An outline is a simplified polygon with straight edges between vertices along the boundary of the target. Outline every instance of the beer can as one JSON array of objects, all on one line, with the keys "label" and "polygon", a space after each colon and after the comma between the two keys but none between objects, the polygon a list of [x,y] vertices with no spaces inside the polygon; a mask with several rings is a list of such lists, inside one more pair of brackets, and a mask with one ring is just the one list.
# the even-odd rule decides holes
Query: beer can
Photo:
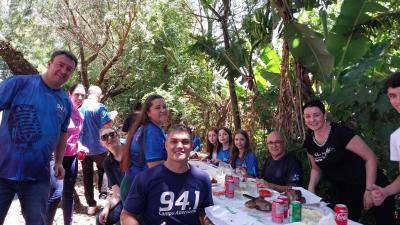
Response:
[{"label": "beer can", "polygon": [[235,185],[235,181],[233,176],[231,175],[226,175],[225,178],[225,196],[228,198],[234,198]]},{"label": "beer can", "polygon": [[346,205],[342,204],[336,204],[334,209],[334,213],[335,219],[337,225],[347,225],[348,221],[348,209]]},{"label": "beer can", "polygon": [[281,195],[277,198],[280,199],[283,201],[284,201],[284,217],[285,219],[288,218],[289,202],[289,201],[288,197],[284,195]]},{"label": "beer can", "polygon": [[280,199],[277,199],[272,202],[272,221],[276,223],[283,223],[284,221],[284,201]]},{"label": "beer can", "polygon": [[292,201],[291,203],[290,201],[289,212],[289,222],[300,222],[302,219],[302,206],[300,202],[298,201]]}]

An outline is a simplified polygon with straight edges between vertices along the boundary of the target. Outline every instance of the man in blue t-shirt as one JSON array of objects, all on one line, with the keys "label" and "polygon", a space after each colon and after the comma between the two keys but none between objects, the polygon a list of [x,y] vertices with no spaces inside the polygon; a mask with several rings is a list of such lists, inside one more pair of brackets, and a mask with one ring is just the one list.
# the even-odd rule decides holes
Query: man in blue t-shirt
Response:
[{"label": "man in blue t-shirt", "polygon": [[107,190],[102,190],[103,178],[104,173],[103,162],[107,155],[107,150],[100,142],[99,132],[102,127],[110,127],[112,123],[105,105],[99,102],[103,96],[100,87],[92,85],[88,90],[88,97],[81,106],[79,110],[83,115],[84,121],[82,129],[80,133],[80,141],[83,146],[87,148],[87,155],[82,162],[82,168],[85,197],[88,205],[88,215],[94,215],[97,203],[94,198],[93,173],[94,173],[93,166],[93,162],[95,162],[98,170],[98,187],[100,194],[99,198],[105,198],[107,195]]},{"label": "man in blue t-shirt", "polygon": [[139,224],[139,215],[145,224],[160,224],[164,223],[169,225],[182,224],[199,225],[204,219],[206,207],[213,205],[213,201],[211,191],[211,183],[208,175],[199,169],[188,164],[189,155],[192,148],[192,141],[190,129],[183,125],[175,125],[170,128],[165,145],[167,151],[168,157],[164,163],[140,173],[135,178],[132,184],[131,189],[124,204],[124,208],[121,214],[121,223],[124,225],[135,225]]},{"label": "man in blue t-shirt", "polygon": [[[50,169],[54,169],[54,173],[57,179],[62,179],[65,174],[62,163],[67,137],[66,133],[72,109],[72,105],[69,98],[61,88],[63,84],[67,82],[77,65],[77,59],[73,54],[67,51],[54,51],[48,63],[46,72],[42,75],[25,75],[13,76],[0,83],[0,109],[3,113],[0,128],[0,144],[1,148],[0,161],[0,224],[3,224],[10,205],[15,195],[19,198],[24,218],[29,225],[45,225],[45,213],[50,185]],[[53,151],[55,160],[54,168],[50,168],[50,161]]]}]

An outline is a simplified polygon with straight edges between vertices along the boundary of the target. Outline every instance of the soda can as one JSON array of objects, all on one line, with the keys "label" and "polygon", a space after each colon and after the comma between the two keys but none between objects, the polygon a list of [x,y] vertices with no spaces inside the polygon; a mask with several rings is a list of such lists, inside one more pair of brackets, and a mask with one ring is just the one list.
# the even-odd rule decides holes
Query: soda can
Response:
[{"label": "soda can", "polygon": [[277,198],[280,199],[283,201],[284,201],[284,217],[285,219],[288,218],[289,202],[289,201],[288,197],[284,195],[281,195]]},{"label": "soda can", "polygon": [[82,151],[78,151],[77,155],[77,159],[81,161],[85,159],[86,155],[86,152]]},{"label": "soda can", "polygon": [[289,214],[289,222],[300,222],[302,219],[302,206],[300,202],[298,201],[292,201],[291,203],[290,201]]},{"label": "soda can", "polygon": [[348,209],[346,205],[342,204],[336,204],[334,209],[334,213],[335,219],[337,225],[347,225],[348,221]]},{"label": "soda can", "polygon": [[277,199],[272,202],[272,221],[276,223],[283,223],[284,221],[284,201],[280,199]]},{"label": "soda can", "polygon": [[233,176],[231,175],[226,175],[225,178],[225,196],[228,198],[234,198],[235,185],[235,181]]}]

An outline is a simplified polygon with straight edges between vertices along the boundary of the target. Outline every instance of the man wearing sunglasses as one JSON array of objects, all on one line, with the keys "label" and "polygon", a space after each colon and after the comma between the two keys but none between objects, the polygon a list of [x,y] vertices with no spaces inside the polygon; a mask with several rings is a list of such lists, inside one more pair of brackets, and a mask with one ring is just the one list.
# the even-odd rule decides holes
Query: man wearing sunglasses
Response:
[{"label": "man wearing sunglasses", "polygon": [[285,146],[282,137],[280,133],[276,131],[272,131],[266,138],[266,143],[270,154],[267,158],[263,166],[262,174],[262,178],[266,181],[267,186],[271,188],[281,192],[291,186],[301,186],[302,182],[302,173],[300,161],[298,159],[293,153],[285,151]]},{"label": "man wearing sunglasses", "polygon": [[110,153],[104,161],[103,166],[106,174],[108,178],[108,187],[112,189],[112,196],[108,200],[102,211],[97,215],[96,220],[96,224],[108,225],[112,225],[118,223],[120,219],[120,215],[123,207],[121,202],[120,195],[120,185],[123,178],[124,174],[120,169],[120,164],[122,157],[123,150],[118,133],[114,129],[110,128],[104,128],[100,130],[100,136],[101,144],[108,149]]},{"label": "man wearing sunglasses", "polygon": [[80,141],[84,147],[88,149],[87,155],[82,162],[82,166],[84,189],[85,196],[88,206],[88,214],[93,215],[95,214],[97,202],[95,201],[94,196],[93,175],[94,177],[93,163],[96,163],[98,171],[98,187],[100,194],[98,199],[105,199],[107,195],[107,191],[103,183],[108,182],[102,178],[104,174],[103,162],[107,155],[107,149],[100,143],[99,132],[102,127],[109,127],[112,125],[112,121],[108,113],[106,106],[100,102],[103,96],[100,87],[93,85],[88,88],[88,97],[84,102],[80,108],[79,111],[83,114],[84,120],[83,126],[80,135]]}]

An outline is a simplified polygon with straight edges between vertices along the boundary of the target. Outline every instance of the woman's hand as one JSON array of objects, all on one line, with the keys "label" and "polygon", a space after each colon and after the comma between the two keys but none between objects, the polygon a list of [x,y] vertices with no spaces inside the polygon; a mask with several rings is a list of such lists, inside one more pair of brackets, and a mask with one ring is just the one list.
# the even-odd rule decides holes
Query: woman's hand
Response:
[{"label": "woman's hand", "polygon": [[369,209],[373,206],[374,206],[374,204],[372,196],[371,191],[367,190],[365,190],[364,195],[364,209],[368,210]]},{"label": "woman's hand", "polygon": [[381,205],[387,196],[384,188],[381,187],[374,184],[372,187],[372,191],[371,192],[374,205],[377,206]]},{"label": "woman's hand", "polygon": [[103,225],[107,222],[108,215],[109,213],[109,209],[108,207],[104,207],[104,208],[99,215],[99,220],[100,224],[104,224]]}]

